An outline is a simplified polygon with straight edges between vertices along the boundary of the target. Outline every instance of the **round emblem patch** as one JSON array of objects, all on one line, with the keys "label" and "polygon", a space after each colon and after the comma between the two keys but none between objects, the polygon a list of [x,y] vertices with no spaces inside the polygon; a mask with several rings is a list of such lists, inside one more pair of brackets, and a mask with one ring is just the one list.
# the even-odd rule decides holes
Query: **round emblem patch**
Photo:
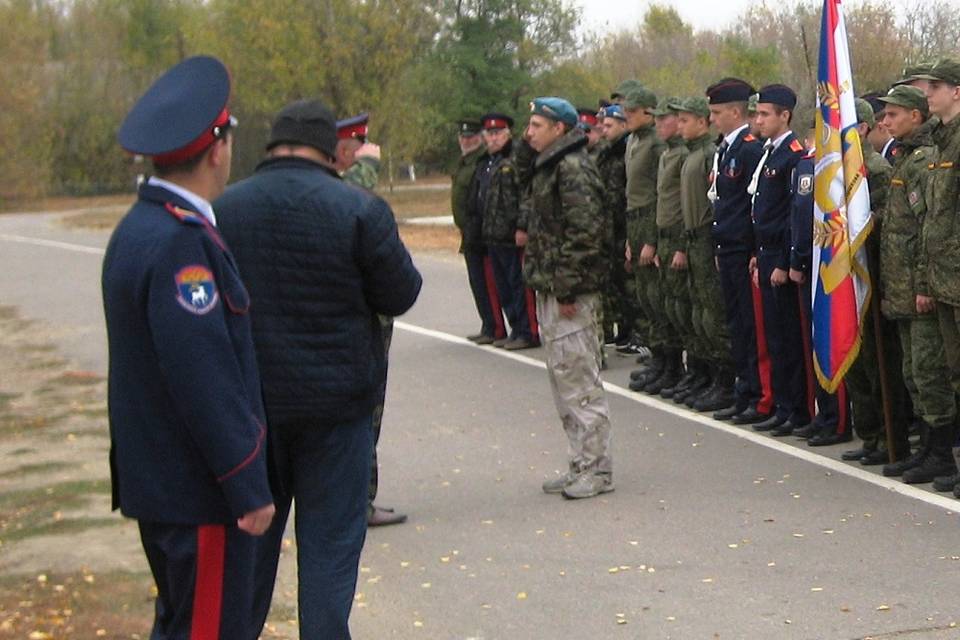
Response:
[{"label": "round emblem patch", "polygon": [[206,267],[202,265],[190,265],[183,268],[175,274],[175,280],[177,292],[177,301],[186,310],[198,315],[206,314],[215,307],[219,299],[217,290],[212,272]]}]

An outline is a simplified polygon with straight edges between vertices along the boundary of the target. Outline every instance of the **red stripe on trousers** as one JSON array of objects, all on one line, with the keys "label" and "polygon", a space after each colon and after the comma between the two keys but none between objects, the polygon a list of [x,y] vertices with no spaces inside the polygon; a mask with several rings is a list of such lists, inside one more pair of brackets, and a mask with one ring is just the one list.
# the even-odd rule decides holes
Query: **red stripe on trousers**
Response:
[{"label": "red stripe on trousers", "polygon": [[502,307],[496,287],[491,259],[488,254],[483,257],[485,282],[494,319],[495,327],[495,339],[506,338],[506,332],[504,323]]},{"label": "red stripe on trousers", "polygon": [[[536,294],[531,288],[525,288],[525,293],[526,309],[528,317],[532,339],[539,342],[539,327],[536,312]],[[525,258],[525,251],[521,247],[520,252],[520,261],[522,270]]]},{"label": "red stripe on trousers", "polygon": [[771,365],[766,341],[761,292],[758,286],[751,281],[751,285],[754,315],[758,362],[758,371],[762,394],[757,403],[756,409],[759,414],[770,414],[774,408],[771,375]]},{"label": "red stripe on trousers", "polygon": [[196,563],[197,563],[190,640],[219,640],[223,590],[226,533],[224,525],[206,525],[198,527]]},{"label": "red stripe on trousers", "polygon": [[801,324],[801,331],[803,346],[803,354],[806,377],[806,395],[809,414],[811,420],[815,415],[815,384],[812,360],[812,349],[811,326],[805,304],[803,294],[801,287],[809,285],[801,284],[796,287],[799,300],[799,305]]}]

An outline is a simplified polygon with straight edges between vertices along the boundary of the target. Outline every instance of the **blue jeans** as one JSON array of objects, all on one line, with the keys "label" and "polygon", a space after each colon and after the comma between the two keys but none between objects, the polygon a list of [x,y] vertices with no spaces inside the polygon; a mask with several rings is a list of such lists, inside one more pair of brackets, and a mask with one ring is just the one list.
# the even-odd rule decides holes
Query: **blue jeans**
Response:
[{"label": "blue jeans", "polygon": [[295,516],[299,593],[299,627],[301,640],[350,640],[348,621],[355,592],[359,561],[366,534],[368,489],[373,445],[371,415],[353,421],[333,424],[326,420],[307,420],[277,425],[273,434],[274,458],[283,486],[275,500],[278,514],[263,540],[261,578],[272,580],[275,575],[284,531],[292,500],[296,505]]}]

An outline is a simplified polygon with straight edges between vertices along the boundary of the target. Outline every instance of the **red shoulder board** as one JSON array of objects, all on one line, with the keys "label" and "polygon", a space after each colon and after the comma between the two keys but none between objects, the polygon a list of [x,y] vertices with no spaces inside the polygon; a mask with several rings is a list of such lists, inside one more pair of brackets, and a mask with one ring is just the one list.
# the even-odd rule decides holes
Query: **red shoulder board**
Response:
[{"label": "red shoulder board", "polygon": [[804,151],[804,147],[800,141],[794,138],[790,145],[790,149],[794,152],[799,153]]},{"label": "red shoulder board", "polygon": [[748,132],[744,137],[743,141],[748,142],[752,142],[757,140],[757,138]]},{"label": "red shoulder board", "polygon": [[165,203],[165,210],[181,222],[187,224],[203,225],[203,221],[200,214],[187,210],[172,204],[173,203]]}]

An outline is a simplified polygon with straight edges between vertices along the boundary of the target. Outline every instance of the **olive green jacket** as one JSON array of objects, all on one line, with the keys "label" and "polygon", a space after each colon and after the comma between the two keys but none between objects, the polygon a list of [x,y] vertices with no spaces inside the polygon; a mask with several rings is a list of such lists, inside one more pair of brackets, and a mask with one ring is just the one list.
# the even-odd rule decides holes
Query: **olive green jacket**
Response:
[{"label": "olive green jacket", "polygon": [[938,301],[960,307],[960,218],[960,133],[960,116],[947,124],[940,123],[932,129],[932,136],[937,149],[936,157],[928,164],[927,211],[922,231],[927,261],[927,275],[930,292]]},{"label": "olive green jacket", "polygon": [[685,231],[693,231],[713,223],[713,209],[707,195],[710,185],[710,174],[716,149],[712,137],[709,133],[686,143],[689,153],[685,158],[681,170],[681,209]]},{"label": "olive green jacket", "polygon": [[627,180],[627,210],[638,218],[627,222],[634,228],[630,233],[631,244],[639,245],[646,244],[655,245],[657,241],[657,232],[655,216],[659,159],[666,147],[665,143],[657,137],[653,126],[649,125],[635,130],[628,139],[625,157]]},{"label": "olive green jacket", "polygon": [[656,226],[661,229],[671,227],[682,222],[681,204],[681,170],[684,160],[689,152],[681,136],[676,135],[666,141],[667,147],[660,157],[658,170],[657,189]]},{"label": "olive green jacket", "polygon": [[[469,212],[468,208],[471,185],[478,161],[485,153],[485,146],[481,145],[475,150],[460,157],[452,175],[451,198],[451,209],[455,224],[462,233],[468,228],[468,220]],[[459,250],[462,254],[469,243],[462,234]]]}]

